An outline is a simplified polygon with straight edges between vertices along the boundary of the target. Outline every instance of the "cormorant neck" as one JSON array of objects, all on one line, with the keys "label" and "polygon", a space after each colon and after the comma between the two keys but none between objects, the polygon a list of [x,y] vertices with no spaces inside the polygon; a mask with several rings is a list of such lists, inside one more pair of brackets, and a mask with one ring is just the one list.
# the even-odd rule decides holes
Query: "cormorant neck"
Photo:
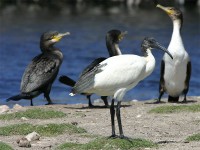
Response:
[{"label": "cormorant neck", "polygon": [[179,18],[178,20],[173,20],[173,32],[176,32],[180,34],[181,32],[182,26],[182,22]]},{"label": "cormorant neck", "polygon": [[181,28],[182,24],[181,26],[181,20],[174,20],[173,23],[173,31],[170,44],[174,45],[175,42],[175,45],[181,45],[182,43],[181,32]]},{"label": "cormorant neck", "polygon": [[53,45],[54,44],[44,43],[40,42],[40,48],[42,52],[52,51],[56,49]]},{"label": "cormorant neck", "polygon": [[118,44],[117,43],[113,43],[113,42],[107,40],[106,43],[109,54],[110,57],[118,55],[121,55],[122,54]]}]

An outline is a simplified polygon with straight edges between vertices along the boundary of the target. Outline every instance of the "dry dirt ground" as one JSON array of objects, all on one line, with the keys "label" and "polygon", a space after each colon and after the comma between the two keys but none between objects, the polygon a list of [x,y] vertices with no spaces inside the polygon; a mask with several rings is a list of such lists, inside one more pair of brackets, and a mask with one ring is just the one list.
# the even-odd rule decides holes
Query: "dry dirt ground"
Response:
[{"label": "dry dirt ground", "polygon": [[[159,148],[152,148],[150,149],[167,150],[200,150],[200,142],[185,142],[185,140],[188,136],[196,133],[200,133],[200,112],[195,113],[189,112],[185,112],[169,114],[156,114],[148,113],[149,110],[156,107],[164,105],[185,105],[200,104],[200,97],[189,97],[189,102],[186,104],[174,104],[170,103],[152,104],[153,101],[146,101],[140,102],[136,101],[132,101],[128,103],[123,103],[123,107],[121,109],[121,114],[123,127],[125,136],[133,138],[142,138],[151,140],[154,142],[159,143]],[[83,128],[87,130],[87,132],[96,135],[106,136],[110,136],[111,132],[110,113],[109,108],[96,108],[91,109],[86,106],[88,105],[79,104],[77,105],[61,105],[39,106],[33,106],[35,107],[46,108],[50,108],[54,110],[58,110],[63,112],[67,114],[67,117],[63,118],[42,120],[38,119],[32,119],[24,121],[20,120],[0,121],[0,126],[4,126],[12,124],[21,123],[43,124],[52,123],[68,123],[77,122],[78,126]],[[22,150],[26,149],[33,150],[55,149],[59,145],[65,142],[72,142],[85,143],[93,139],[91,137],[85,136],[64,134],[56,137],[41,137],[39,141],[33,142],[31,148],[21,148],[17,146],[16,140],[23,136],[0,136],[0,140],[7,143],[17,150]],[[102,103],[95,103],[95,105],[102,105]],[[26,110],[31,107],[25,107]],[[118,129],[116,126],[116,130],[118,134]]]}]

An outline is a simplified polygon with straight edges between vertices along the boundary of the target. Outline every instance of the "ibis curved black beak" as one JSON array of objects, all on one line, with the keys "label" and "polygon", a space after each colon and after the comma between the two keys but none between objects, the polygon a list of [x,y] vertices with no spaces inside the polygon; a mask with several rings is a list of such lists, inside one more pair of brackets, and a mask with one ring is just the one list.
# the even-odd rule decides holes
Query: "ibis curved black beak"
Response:
[{"label": "ibis curved black beak", "polygon": [[171,54],[166,48],[156,41],[154,42],[153,42],[151,46],[152,48],[156,48],[161,50],[167,53],[171,58],[172,60],[173,58],[173,56]]}]

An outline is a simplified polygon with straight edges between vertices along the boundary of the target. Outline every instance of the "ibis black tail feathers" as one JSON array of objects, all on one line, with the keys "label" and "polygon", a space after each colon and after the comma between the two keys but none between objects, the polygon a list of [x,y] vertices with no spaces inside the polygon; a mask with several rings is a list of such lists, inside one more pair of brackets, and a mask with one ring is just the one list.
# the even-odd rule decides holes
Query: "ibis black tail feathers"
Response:
[{"label": "ibis black tail feathers", "polygon": [[64,84],[72,87],[74,86],[76,82],[72,79],[68,77],[63,75],[64,76],[60,76],[59,79],[59,81]]}]

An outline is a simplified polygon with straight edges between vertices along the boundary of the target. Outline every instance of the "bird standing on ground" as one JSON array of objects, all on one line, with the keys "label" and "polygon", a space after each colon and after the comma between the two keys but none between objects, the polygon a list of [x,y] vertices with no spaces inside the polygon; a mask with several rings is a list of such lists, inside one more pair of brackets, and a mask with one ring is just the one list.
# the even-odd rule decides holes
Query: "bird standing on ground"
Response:
[{"label": "bird standing on ground", "polygon": [[44,92],[44,96],[48,102],[48,104],[52,104],[52,102],[49,95],[51,90],[52,85],[58,73],[61,64],[63,59],[63,55],[61,51],[53,45],[58,42],[65,36],[70,34],[69,32],[63,33],[59,33],[55,31],[50,31],[45,33],[41,36],[40,43],[40,48],[42,52],[41,54],[35,57],[27,67],[23,75],[21,82],[21,86],[20,90],[21,92],[19,95],[13,96],[7,99],[7,101],[8,101],[12,100],[17,101],[21,99],[30,99],[31,101],[31,106],[33,106],[33,104],[32,99]]},{"label": "bird standing on ground", "polygon": [[115,130],[115,125],[114,121],[115,113],[114,103],[115,99],[118,101],[116,109],[116,114],[119,128],[120,138],[124,138],[124,136],[122,128],[120,110],[121,102],[126,92],[134,87],[142,80],[151,74],[154,69],[155,65],[155,59],[151,52],[151,48],[157,48],[162,50],[166,52],[171,58],[172,56],[168,51],[152,38],[145,38],[142,43],[141,48],[144,56],[133,55],[129,54],[130,55],[124,55],[114,56],[107,59],[98,64],[91,70],[82,74],[71,91],[70,95],[73,96],[78,93],[95,93],[99,95],[106,96],[112,96],[112,101],[110,109],[111,118],[112,132],[111,137],[116,137]]},{"label": "bird standing on ground", "polygon": [[173,31],[170,43],[168,47],[169,52],[173,55],[174,58],[172,62],[169,56],[165,54],[161,63],[160,86],[159,84],[159,97],[157,101],[157,103],[159,103],[164,92],[168,93],[168,102],[178,102],[179,98],[180,95],[184,94],[184,98],[183,102],[186,102],[186,96],[188,92],[191,73],[191,62],[189,56],[184,47],[184,46],[181,35],[181,30],[183,22],[183,18],[182,13],[179,9],[172,7],[165,7],[158,4],[157,7],[161,9],[167,13],[171,19],[173,23]]},{"label": "bird standing on ground", "polygon": [[[107,32],[106,37],[106,44],[108,52],[110,57],[118,55],[121,55],[121,50],[119,49],[119,45],[118,45],[120,41],[124,38],[125,34],[127,34],[127,32],[122,32],[119,30],[111,30]],[[106,58],[103,57],[95,59],[90,65],[89,65],[83,70],[82,75],[90,70],[91,70],[98,64],[106,59]],[[61,76],[60,78],[59,76],[59,81],[64,84],[72,87],[77,83],[72,79],[67,76]],[[91,101],[91,94],[83,93],[82,94],[87,96],[88,102],[89,107],[94,107]],[[104,102],[106,108],[107,107],[109,106],[107,99],[107,96],[101,96],[101,98]]]}]

